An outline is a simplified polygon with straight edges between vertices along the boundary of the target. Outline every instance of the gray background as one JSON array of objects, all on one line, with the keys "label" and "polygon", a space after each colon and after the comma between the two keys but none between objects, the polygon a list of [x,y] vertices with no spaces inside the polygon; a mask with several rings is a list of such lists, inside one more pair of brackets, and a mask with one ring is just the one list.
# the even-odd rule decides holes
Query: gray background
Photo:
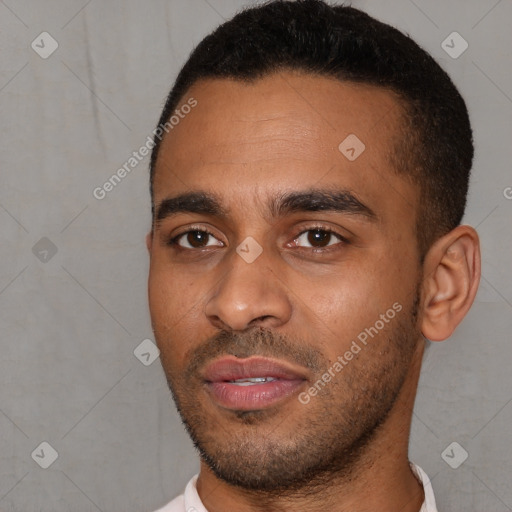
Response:
[{"label": "gray background", "polygon": [[[149,226],[148,157],[101,201],[91,195],[144,143],[153,129],[173,79],[195,43],[248,2],[240,0],[154,0],[150,1],[50,0],[6,0],[0,3],[0,109],[1,113],[0,178],[0,317],[2,341],[0,363],[0,511],[41,511],[150,511],[177,495],[198,468],[197,458],[176,414],[158,359],[146,367],[133,353],[143,339],[152,338],[146,299],[147,256],[143,238]],[[483,278],[475,306],[450,340],[432,345],[426,357],[412,427],[411,458],[431,475],[440,511],[512,511],[512,373],[510,369],[512,314],[512,207],[511,138],[512,98],[511,39],[512,2],[508,0],[395,0],[359,0],[352,4],[406,31],[433,54],[454,79],[468,103],[474,127],[477,154],[465,222],[477,227],[483,245]],[[30,45],[45,30],[60,44],[49,58],[43,60]],[[440,45],[455,30],[469,43],[469,48],[455,60]],[[452,469],[440,455],[454,441],[470,454],[457,469]],[[35,463],[51,456],[47,447],[36,449],[45,440],[59,453],[56,461],[46,470]],[[463,458],[457,446],[450,454],[452,461]]]}]

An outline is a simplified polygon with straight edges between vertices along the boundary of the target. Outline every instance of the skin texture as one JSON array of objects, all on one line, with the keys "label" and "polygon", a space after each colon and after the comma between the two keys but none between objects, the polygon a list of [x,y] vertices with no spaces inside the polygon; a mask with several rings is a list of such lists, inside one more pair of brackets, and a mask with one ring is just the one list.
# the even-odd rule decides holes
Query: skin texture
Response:
[{"label": "skin texture", "polygon": [[[207,80],[194,84],[182,102],[193,96],[198,104],[163,141],[156,167],[154,200],[157,213],[162,201],[184,193],[203,192],[216,196],[224,214],[178,212],[156,221],[146,240],[150,252],[149,301],[153,326],[167,380],[184,422],[202,457],[197,489],[208,512],[276,510],[313,511],[419,511],[424,493],[409,468],[407,454],[411,417],[424,347],[423,334],[434,341],[447,338],[471,306],[479,280],[480,259],[477,233],[469,226],[460,226],[436,242],[420,266],[415,229],[419,190],[392,170],[390,155],[400,138],[401,106],[390,91],[296,72],[281,72],[248,84],[227,80]],[[308,390],[365,329],[375,324],[396,303],[402,308],[307,405],[300,402],[296,393],[265,410],[242,413],[221,407],[208,392],[199,374],[206,364],[228,354],[243,358],[258,354],[284,361],[307,377],[299,391]],[[374,216],[328,210],[277,213],[274,207],[286,193],[310,191],[348,191],[373,211]],[[350,162],[337,147],[349,134],[355,134],[367,147],[356,160]],[[248,264],[235,250],[249,235],[263,248],[260,257]],[[212,235],[186,235],[199,229]]]}]

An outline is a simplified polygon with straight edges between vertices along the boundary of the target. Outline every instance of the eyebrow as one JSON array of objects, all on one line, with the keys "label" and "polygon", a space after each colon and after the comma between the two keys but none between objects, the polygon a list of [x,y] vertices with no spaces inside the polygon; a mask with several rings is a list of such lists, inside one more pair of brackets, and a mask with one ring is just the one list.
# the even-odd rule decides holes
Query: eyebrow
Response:
[{"label": "eyebrow", "polygon": [[273,199],[270,204],[271,215],[277,217],[297,212],[305,212],[328,211],[338,213],[358,215],[373,221],[377,221],[378,217],[372,209],[357,198],[355,194],[348,190],[330,189],[310,189],[305,191],[293,192],[283,194]]},{"label": "eyebrow", "polygon": [[155,221],[158,226],[165,218],[182,213],[191,213],[202,214],[220,217],[227,217],[227,211],[222,207],[220,202],[215,195],[205,192],[200,191],[196,192],[185,193],[174,197],[164,199],[158,206]]},{"label": "eyebrow", "polygon": [[[324,189],[309,189],[302,191],[297,191],[280,194],[270,199],[268,206],[271,217],[280,217],[299,212],[313,212],[322,211],[356,215],[361,216],[374,222],[379,220],[375,212],[361,201],[350,190]],[[165,199],[159,204],[156,213],[155,222],[158,226],[164,219],[182,213],[195,213],[224,218],[228,216],[228,210],[222,206],[220,199],[214,194],[203,191],[196,191],[182,194]]]}]

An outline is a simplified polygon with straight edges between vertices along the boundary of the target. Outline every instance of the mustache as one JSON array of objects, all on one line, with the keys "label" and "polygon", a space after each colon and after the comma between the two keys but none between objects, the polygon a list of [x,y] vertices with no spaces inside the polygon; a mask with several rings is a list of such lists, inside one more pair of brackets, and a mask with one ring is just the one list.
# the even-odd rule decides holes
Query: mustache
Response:
[{"label": "mustache", "polygon": [[307,368],[314,373],[318,373],[329,366],[327,358],[319,351],[309,346],[305,340],[299,337],[292,340],[282,334],[269,329],[259,327],[248,331],[238,332],[222,331],[188,352],[185,358],[188,362],[185,373],[186,378],[197,376],[197,372],[211,361],[221,356],[233,355],[238,358],[247,358],[251,356],[259,356],[286,360],[287,362]]}]

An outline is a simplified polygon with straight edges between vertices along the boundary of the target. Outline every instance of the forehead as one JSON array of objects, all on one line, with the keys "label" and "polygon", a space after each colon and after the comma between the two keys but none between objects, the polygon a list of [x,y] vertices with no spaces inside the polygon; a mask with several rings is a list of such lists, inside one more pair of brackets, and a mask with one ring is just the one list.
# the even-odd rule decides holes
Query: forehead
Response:
[{"label": "forehead", "polygon": [[393,93],[381,88],[297,72],[281,72],[249,83],[225,79],[202,80],[193,85],[182,99],[182,105],[193,97],[198,103],[163,140],[158,157],[154,182],[155,204],[168,196],[195,190],[210,190],[232,202],[238,197],[243,202],[248,195],[261,197],[304,187],[339,187],[361,195],[377,209],[394,206],[394,214],[400,214],[399,209],[407,210],[409,216],[416,203],[416,190],[393,170],[390,158],[400,140],[402,108]]}]

